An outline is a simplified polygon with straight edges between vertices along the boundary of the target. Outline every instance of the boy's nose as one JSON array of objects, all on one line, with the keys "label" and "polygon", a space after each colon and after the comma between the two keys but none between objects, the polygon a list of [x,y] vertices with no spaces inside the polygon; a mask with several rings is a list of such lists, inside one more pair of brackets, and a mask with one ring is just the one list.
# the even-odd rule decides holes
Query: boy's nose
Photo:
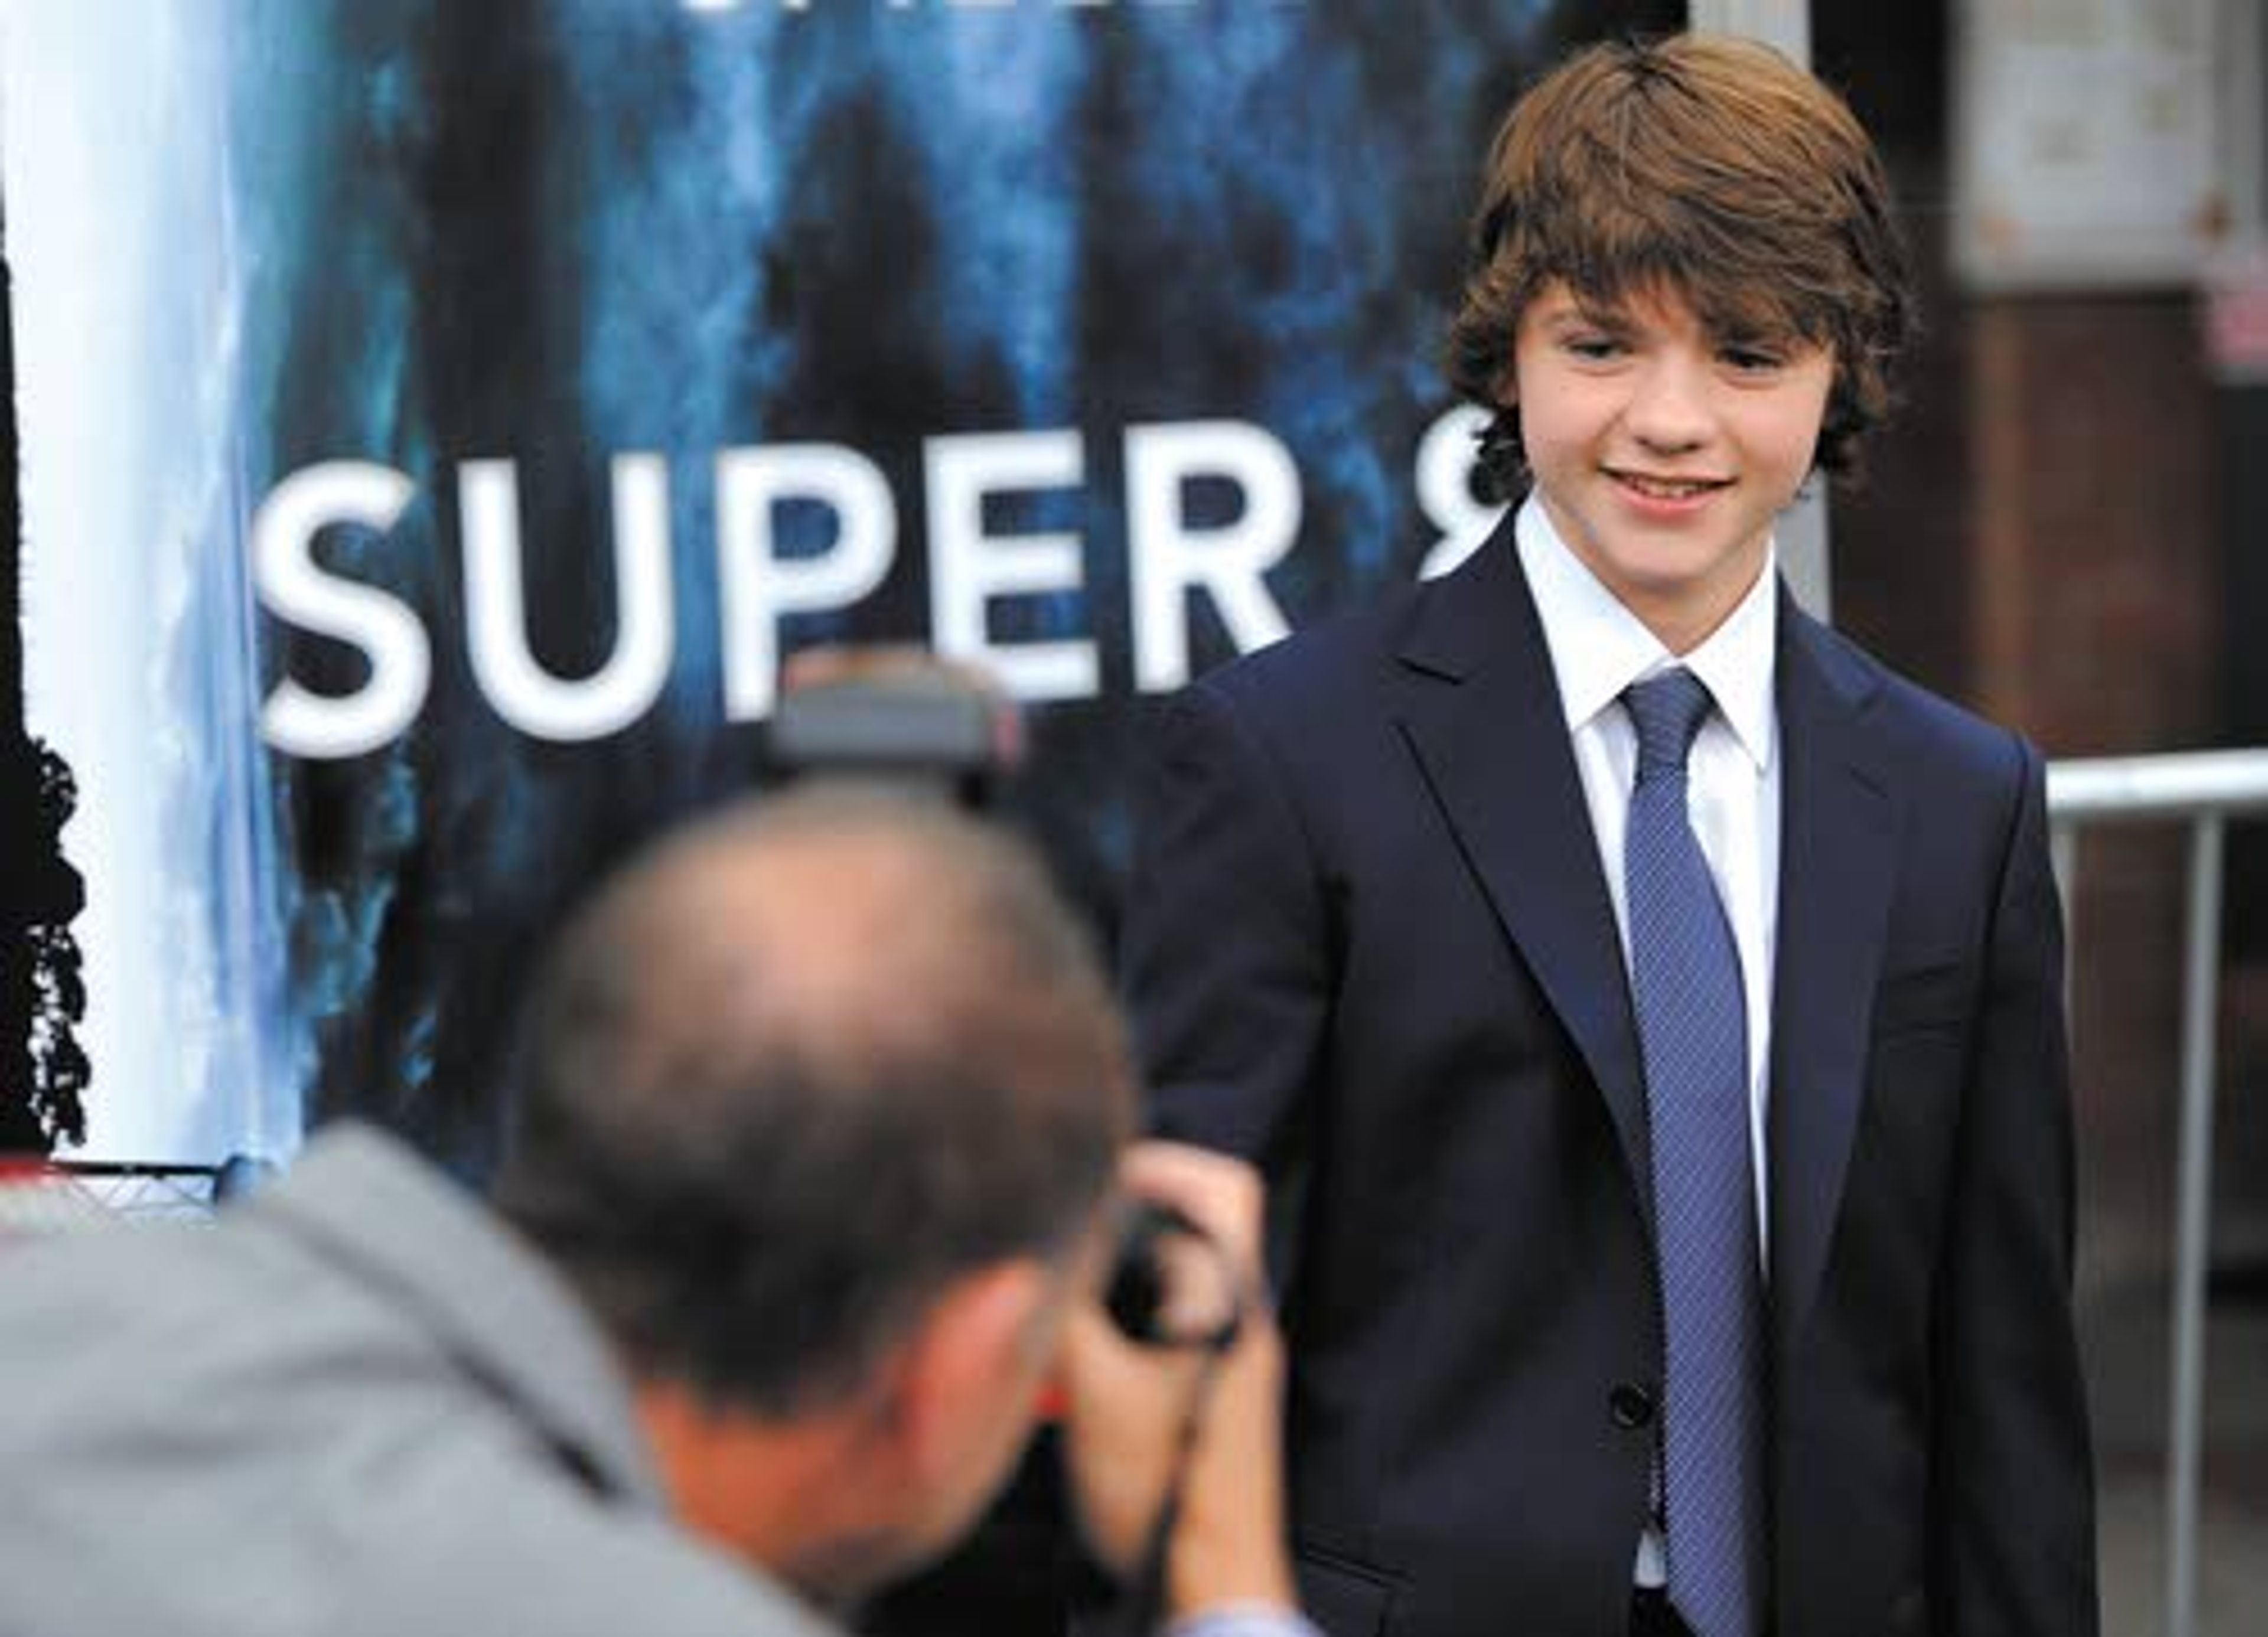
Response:
[{"label": "boy's nose", "polygon": [[1636,379],[1625,417],[1630,430],[1647,449],[1666,453],[1681,452],[1704,444],[1710,434],[1711,420],[1705,380],[1698,371],[1682,361],[1665,359],[1656,361]]}]

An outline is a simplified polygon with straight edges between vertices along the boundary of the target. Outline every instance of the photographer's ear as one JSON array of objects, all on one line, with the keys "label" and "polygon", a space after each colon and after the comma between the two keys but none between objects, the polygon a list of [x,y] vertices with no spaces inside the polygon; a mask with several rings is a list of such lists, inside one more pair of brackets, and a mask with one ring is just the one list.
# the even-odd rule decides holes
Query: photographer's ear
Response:
[{"label": "photographer's ear", "polygon": [[1053,1366],[1064,1303],[1059,1280],[1034,1258],[1016,1258],[960,1276],[934,1301],[887,1367],[870,1435],[887,1447],[879,1451],[919,1514],[922,1534],[942,1548],[972,1521],[1008,1473],[1032,1430],[1038,1398]]}]

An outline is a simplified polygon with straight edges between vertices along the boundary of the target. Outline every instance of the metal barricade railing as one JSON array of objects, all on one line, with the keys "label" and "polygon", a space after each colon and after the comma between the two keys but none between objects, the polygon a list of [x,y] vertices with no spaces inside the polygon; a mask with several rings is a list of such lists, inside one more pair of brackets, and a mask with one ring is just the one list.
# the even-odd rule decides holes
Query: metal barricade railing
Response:
[{"label": "metal barricade railing", "polygon": [[0,1244],[114,1218],[144,1221],[207,1218],[224,1194],[225,1167],[202,1164],[81,1161],[65,1158],[0,1163]]},{"label": "metal barricade railing", "polygon": [[2167,1483],[2166,1632],[2169,1637],[2195,1637],[2205,1346],[2205,1317],[2225,832],[2230,817],[2268,811],[2268,749],[2060,760],[2049,768],[2048,789],[2055,866],[2068,927],[2075,929],[2073,899],[2078,833],[2084,826],[2113,823],[2186,822],[2190,829],[2180,1038],[2177,1170],[2169,1375]]}]

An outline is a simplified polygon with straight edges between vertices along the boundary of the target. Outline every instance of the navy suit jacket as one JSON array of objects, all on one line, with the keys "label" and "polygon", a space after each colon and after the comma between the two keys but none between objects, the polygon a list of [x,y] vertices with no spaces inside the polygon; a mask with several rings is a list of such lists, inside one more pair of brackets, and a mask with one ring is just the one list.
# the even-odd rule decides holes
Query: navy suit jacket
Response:
[{"label": "navy suit jacket", "polygon": [[[1507,524],[1460,569],[1223,668],[1167,704],[1143,801],[1123,955],[1160,1130],[1257,1159],[1283,1193],[1278,1273],[1293,1368],[1286,1415],[1302,1595],[1332,1635],[1621,1637],[1646,1501],[1661,1364],[1640,1061],[1617,933],[1547,650]],[[2090,1452],[2069,1306],[2073,1188],[2059,914],[2046,853],[2042,764],[2030,747],[1889,673],[1782,595],[1777,664],[1784,810],[1768,1120],[1773,1609],[1787,1637],[1930,1633],[2084,1637],[2095,1628]]]}]

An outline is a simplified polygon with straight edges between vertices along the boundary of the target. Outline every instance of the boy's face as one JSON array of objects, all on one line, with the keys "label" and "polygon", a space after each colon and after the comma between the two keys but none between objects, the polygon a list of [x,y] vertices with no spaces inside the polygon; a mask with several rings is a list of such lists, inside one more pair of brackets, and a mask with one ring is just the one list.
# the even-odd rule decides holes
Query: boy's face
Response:
[{"label": "boy's face", "polygon": [[1790,337],[1764,339],[1711,334],[1677,292],[1643,294],[1606,311],[1586,308],[1563,283],[1547,284],[1525,310],[1515,341],[1513,385],[1535,488],[1563,540],[1607,587],[1675,653],[1686,652],[1712,632],[1746,593],[1761,570],[1774,517],[1790,503],[1810,469],[1835,371],[1830,349]]}]

